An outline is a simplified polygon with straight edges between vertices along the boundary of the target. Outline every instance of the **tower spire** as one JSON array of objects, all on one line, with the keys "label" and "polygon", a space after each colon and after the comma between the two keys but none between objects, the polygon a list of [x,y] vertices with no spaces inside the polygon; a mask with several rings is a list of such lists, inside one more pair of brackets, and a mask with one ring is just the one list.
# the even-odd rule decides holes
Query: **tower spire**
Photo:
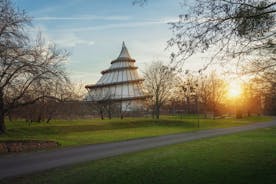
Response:
[{"label": "tower spire", "polygon": [[123,40],[122,47],[122,48],[120,53],[118,57],[119,58],[129,58],[130,59],[131,58],[129,53],[127,49],[124,41]]}]

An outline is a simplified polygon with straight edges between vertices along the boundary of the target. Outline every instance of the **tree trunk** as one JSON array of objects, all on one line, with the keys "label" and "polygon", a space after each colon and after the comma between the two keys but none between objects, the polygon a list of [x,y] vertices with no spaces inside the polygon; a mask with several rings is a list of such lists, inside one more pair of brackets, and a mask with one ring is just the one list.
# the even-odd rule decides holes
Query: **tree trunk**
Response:
[{"label": "tree trunk", "polygon": [[104,116],[103,111],[101,108],[100,111],[101,120],[104,120]]},{"label": "tree trunk", "polygon": [[5,112],[4,111],[4,102],[3,95],[4,97],[3,91],[4,90],[0,89],[0,134],[1,134],[5,133],[6,129],[4,119]]},{"label": "tree trunk", "polygon": [[111,109],[111,105],[108,105],[108,118],[111,119],[112,118]]},{"label": "tree trunk", "polygon": [[190,114],[190,99],[191,98],[187,97],[187,114]]},{"label": "tree trunk", "polygon": [[156,105],[156,118],[159,119],[160,113],[160,106]]},{"label": "tree trunk", "polygon": [[9,122],[12,122],[13,121],[12,114],[9,110],[8,114]]},{"label": "tree trunk", "polygon": [[249,109],[247,112],[247,116],[250,117],[251,115],[251,111]]},{"label": "tree trunk", "polygon": [[152,114],[152,119],[155,119],[155,105],[150,109],[152,109],[151,116]]},{"label": "tree trunk", "polygon": [[46,121],[47,124],[50,123],[50,122],[52,118],[52,116],[49,116]]},{"label": "tree trunk", "polygon": [[213,121],[216,117],[216,106],[214,101],[213,104],[212,108],[213,114]]},{"label": "tree trunk", "polygon": [[123,106],[122,105],[122,101],[120,104],[120,118],[123,119],[124,115]]}]

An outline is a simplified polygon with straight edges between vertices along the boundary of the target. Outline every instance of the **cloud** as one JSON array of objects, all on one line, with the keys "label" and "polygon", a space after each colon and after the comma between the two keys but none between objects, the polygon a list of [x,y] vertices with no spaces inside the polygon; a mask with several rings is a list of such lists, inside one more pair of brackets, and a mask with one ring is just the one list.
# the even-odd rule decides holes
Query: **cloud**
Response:
[{"label": "cloud", "polygon": [[143,27],[147,26],[158,25],[167,24],[171,22],[173,22],[177,19],[171,19],[165,18],[167,19],[148,20],[144,21],[132,22],[116,23],[99,25],[94,26],[82,27],[70,28],[62,29],[64,28],[53,30],[56,32],[69,32],[67,31],[74,32],[84,32],[96,30],[104,30],[120,28],[128,28]]},{"label": "cloud", "polygon": [[77,21],[94,20],[106,20],[121,21],[130,20],[130,17],[128,16],[104,16],[91,15],[87,16],[71,17],[55,17],[51,16],[39,17],[34,18],[34,20],[39,21]]},{"label": "cloud", "polygon": [[75,71],[71,71],[70,74],[70,76],[73,81],[74,82],[78,83],[81,82],[85,84],[92,84],[97,82],[101,76],[100,72],[95,73],[91,72]]},{"label": "cloud", "polygon": [[[31,11],[29,12],[33,15],[49,14],[48,15],[53,13],[62,11],[66,11],[70,8],[73,8],[77,6],[82,0],[76,0],[72,1],[66,1],[66,3],[56,3],[51,5],[47,4],[47,6],[37,9]],[[22,4],[24,1],[26,0],[22,0]]]},{"label": "cloud", "polygon": [[54,33],[49,31],[46,27],[40,26],[38,27],[33,27],[28,31],[34,39],[39,31],[40,32],[41,32],[44,40],[49,43],[54,43],[63,48],[70,48],[75,47],[79,45],[93,46],[95,43],[94,41],[89,39],[85,39],[80,37],[76,34],[72,32],[62,32]]},{"label": "cloud", "polygon": [[64,35],[59,35],[59,38],[54,39],[54,42],[58,45],[62,47],[74,47],[78,45],[84,45],[91,46],[95,44],[95,42],[94,41],[82,39],[77,36],[74,34],[66,34]]},{"label": "cloud", "polygon": [[147,19],[138,21],[131,20],[133,21],[126,21],[131,19],[127,16],[84,16],[82,17],[39,17],[34,19],[38,21],[39,21],[41,26],[42,24],[43,26],[43,21],[73,21],[94,20],[125,20],[124,22],[112,23],[104,23],[100,25],[81,27],[71,27],[61,28],[63,27],[56,28],[52,30],[46,30],[54,33],[58,33],[63,32],[61,33],[76,32],[84,32],[100,30],[104,30],[122,28],[128,28],[143,27],[155,25],[165,25],[169,23],[178,21],[178,17],[162,17],[158,19]]}]

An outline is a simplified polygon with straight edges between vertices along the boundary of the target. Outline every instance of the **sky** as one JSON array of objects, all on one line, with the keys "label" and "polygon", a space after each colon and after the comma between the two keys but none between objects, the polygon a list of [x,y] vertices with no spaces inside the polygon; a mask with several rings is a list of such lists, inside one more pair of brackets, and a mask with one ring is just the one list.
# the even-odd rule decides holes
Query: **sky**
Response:
[{"label": "sky", "polygon": [[[100,71],[107,69],[110,65],[111,61],[117,58],[120,52],[123,40],[124,40],[132,58],[136,59],[136,64],[142,71],[151,61],[161,60],[168,63],[171,51],[165,49],[167,45],[166,43],[173,35],[167,22],[178,21],[178,15],[186,12],[185,7],[181,6],[181,0],[149,0],[144,6],[133,5],[133,0],[35,0],[14,0],[15,6],[22,10],[26,10],[27,14],[33,18],[33,24],[29,31],[35,34],[40,30],[47,41],[56,43],[59,48],[66,49],[72,53],[66,65],[67,70],[73,82],[88,84],[92,84],[97,82],[101,75]],[[198,65],[197,61],[201,59],[197,56],[190,64]]]}]

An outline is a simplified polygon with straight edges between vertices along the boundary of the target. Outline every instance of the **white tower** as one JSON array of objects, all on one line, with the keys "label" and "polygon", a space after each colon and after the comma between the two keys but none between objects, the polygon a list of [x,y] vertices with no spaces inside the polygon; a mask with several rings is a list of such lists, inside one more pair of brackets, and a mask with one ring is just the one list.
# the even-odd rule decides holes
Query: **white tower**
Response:
[{"label": "white tower", "polygon": [[144,79],[139,76],[137,71],[138,67],[134,66],[135,60],[131,58],[127,49],[124,42],[123,42],[121,51],[117,59],[113,60],[110,67],[106,70],[101,71],[102,75],[96,84],[84,86],[88,89],[89,93],[87,100],[90,101],[97,101],[110,100],[116,102],[121,102],[122,110],[134,110],[139,109],[143,107],[143,103],[146,98],[149,98],[143,93],[142,87]]}]

